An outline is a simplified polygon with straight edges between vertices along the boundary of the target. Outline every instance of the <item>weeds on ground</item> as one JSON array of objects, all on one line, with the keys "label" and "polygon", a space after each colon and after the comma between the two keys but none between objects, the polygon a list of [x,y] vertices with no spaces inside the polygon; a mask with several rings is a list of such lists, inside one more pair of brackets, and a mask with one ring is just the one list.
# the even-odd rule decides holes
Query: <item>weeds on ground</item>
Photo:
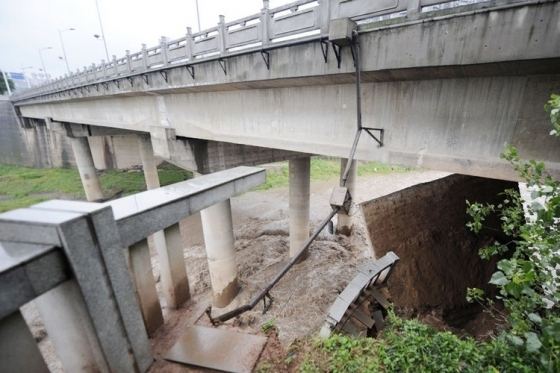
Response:
[{"label": "weeds on ground", "polygon": [[329,338],[314,341],[311,350],[305,355],[298,371],[306,373],[313,372],[426,372],[430,373],[461,372],[540,372],[542,368],[535,356],[500,339],[489,342],[478,342],[471,338],[461,338],[449,332],[439,332],[416,320],[404,320],[390,313],[387,326],[379,339],[357,338],[333,333]]}]

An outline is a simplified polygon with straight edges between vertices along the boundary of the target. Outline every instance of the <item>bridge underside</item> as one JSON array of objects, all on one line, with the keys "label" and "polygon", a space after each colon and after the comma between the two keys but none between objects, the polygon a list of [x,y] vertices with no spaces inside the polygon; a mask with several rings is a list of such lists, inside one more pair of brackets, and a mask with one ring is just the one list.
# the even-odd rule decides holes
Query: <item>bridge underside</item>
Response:
[{"label": "bridge underside", "polygon": [[[363,124],[368,127],[384,129],[383,147],[365,135],[358,148],[357,159],[370,160],[429,168],[472,175],[508,179],[514,178],[511,167],[498,158],[505,142],[517,147],[522,157],[546,160],[551,170],[560,171],[560,149],[550,135],[550,118],[542,108],[553,92],[560,92],[560,75],[499,76],[363,83]],[[216,153],[234,147],[225,143],[259,148],[256,152],[273,152],[264,148],[341,157],[348,157],[356,126],[355,86],[351,84],[193,93],[178,93],[155,96],[127,97],[56,103],[20,107],[23,117],[48,118],[55,122],[87,124],[90,128],[105,127],[151,133],[155,154],[173,162],[189,159],[197,166],[203,165],[200,149]],[[228,154],[250,154],[248,148]],[[270,159],[286,157],[287,153]]]}]

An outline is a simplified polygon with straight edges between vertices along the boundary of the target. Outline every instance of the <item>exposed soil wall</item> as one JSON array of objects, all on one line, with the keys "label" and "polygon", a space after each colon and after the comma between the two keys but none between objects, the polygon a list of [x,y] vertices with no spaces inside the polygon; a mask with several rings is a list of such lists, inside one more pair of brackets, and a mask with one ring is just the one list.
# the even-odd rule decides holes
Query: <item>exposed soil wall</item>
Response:
[{"label": "exposed soil wall", "polygon": [[[452,175],[445,178],[412,187],[366,202],[361,205],[369,237],[376,257],[380,257],[393,250],[401,259],[389,282],[389,289],[396,306],[406,314],[422,313],[428,310],[436,309],[445,317],[450,324],[460,324],[468,319],[472,311],[465,300],[467,287],[477,287],[489,292],[494,291],[487,282],[495,270],[495,262],[483,261],[478,255],[478,250],[495,239],[506,239],[506,237],[494,237],[497,231],[487,230],[478,236],[469,231],[465,225],[470,220],[466,210],[466,200],[473,202],[486,202],[498,204],[502,198],[498,194],[507,188],[517,188],[517,183],[460,175]],[[495,217],[484,222],[492,228],[499,228],[499,221]]]}]

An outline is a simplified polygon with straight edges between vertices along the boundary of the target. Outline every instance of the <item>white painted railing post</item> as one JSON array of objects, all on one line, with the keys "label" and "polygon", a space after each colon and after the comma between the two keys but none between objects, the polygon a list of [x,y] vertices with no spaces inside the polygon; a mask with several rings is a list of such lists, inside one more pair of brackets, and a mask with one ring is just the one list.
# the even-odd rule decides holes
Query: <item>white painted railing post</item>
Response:
[{"label": "white painted railing post", "polygon": [[126,57],[127,71],[128,73],[132,73],[132,67],[131,63],[130,50],[126,50]]},{"label": "white painted railing post", "polygon": [[218,39],[220,55],[224,55],[225,54],[227,50],[226,48],[227,30],[225,26],[225,16],[221,15],[219,16],[218,31]]},{"label": "white painted railing post", "polygon": [[112,76],[117,77],[119,75],[118,70],[118,65],[116,55],[114,55],[112,56],[112,60],[114,75]]},{"label": "white painted railing post", "polygon": [[319,6],[317,11],[318,11],[320,15],[319,18],[319,24],[321,31],[321,35],[328,35],[329,31],[330,21],[330,0],[318,0]]},{"label": "white painted railing post", "polygon": [[194,42],[192,34],[192,29],[191,27],[187,27],[186,42],[185,47],[186,53],[187,59],[188,57],[189,62],[194,60]]},{"label": "white painted railing post", "polygon": [[260,17],[262,32],[262,45],[265,46],[269,44],[270,44],[269,27],[270,21],[270,17],[269,0],[263,0],[263,8],[261,11],[261,17]]},{"label": "white painted railing post", "polygon": [[106,79],[107,77],[106,64],[105,60],[102,59],[102,64],[103,78]]},{"label": "white painted railing post", "polygon": [[89,81],[87,67],[85,66],[84,65],[83,72],[85,79],[85,83],[88,83]]},{"label": "white painted railing post", "polygon": [[149,64],[148,59],[147,47],[146,44],[142,44],[142,59],[143,67],[144,71],[147,71],[148,69]]},{"label": "white painted railing post", "polygon": [[167,37],[163,36],[161,37],[160,46],[160,53],[162,57],[162,61],[164,66],[168,66],[169,62],[168,61],[168,50]]},{"label": "white painted railing post", "polygon": [[96,67],[95,63],[92,63],[92,67],[93,79],[95,81],[97,80]]},{"label": "white painted railing post", "polygon": [[420,0],[408,0],[407,3],[407,18],[412,19],[417,19],[419,16],[421,12],[421,7]]}]

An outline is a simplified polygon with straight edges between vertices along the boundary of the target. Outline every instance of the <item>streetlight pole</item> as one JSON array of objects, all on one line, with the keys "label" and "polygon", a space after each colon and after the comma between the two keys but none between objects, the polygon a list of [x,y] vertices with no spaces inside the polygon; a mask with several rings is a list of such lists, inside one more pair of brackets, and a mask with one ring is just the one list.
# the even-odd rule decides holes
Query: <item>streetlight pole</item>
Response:
[{"label": "streetlight pole", "polygon": [[63,42],[62,33],[66,31],[71,31],[75,30],[74,28],[71,28],[63,30],[58,30],[61,44],[65,61],[67,68],[68,74],[70,75],[71,73],[67,57],[65,50],[64,44]]},{"label": "streetlight pole", "polygon": [[41,51],[43,50],[52,49],[52,47],[46,47],[44,48],[39,48],[39,52],[42,65],[43,69],[43,71],[48,82],[48,74],[45,67],[44,62]]},{"label": "streetlight pole", "polygon": [[106,54],[107,62],[109,62],[110,61],[108,51],[103,27],[101,18],[98,4],[98,0],[96,0],[96,5],[99,22],[101,30],[101,36],[103,40]]},{"label": "streetlight pole", "polygon": [[32,88],[31,87],[28,77],[25,72],[26,69],[34,68],[32,66],[26,67],[25,68],[22,62],[22,68],[21,66],[22,72],[23,74],[27,84],[28,88]]},{"label": "streetlight pole", "polygon": [[199,11],[199,7],[198,0],[196,0],[197,17],[198,21],[198,26],[199,32],[201,31],[200,16]]}]

